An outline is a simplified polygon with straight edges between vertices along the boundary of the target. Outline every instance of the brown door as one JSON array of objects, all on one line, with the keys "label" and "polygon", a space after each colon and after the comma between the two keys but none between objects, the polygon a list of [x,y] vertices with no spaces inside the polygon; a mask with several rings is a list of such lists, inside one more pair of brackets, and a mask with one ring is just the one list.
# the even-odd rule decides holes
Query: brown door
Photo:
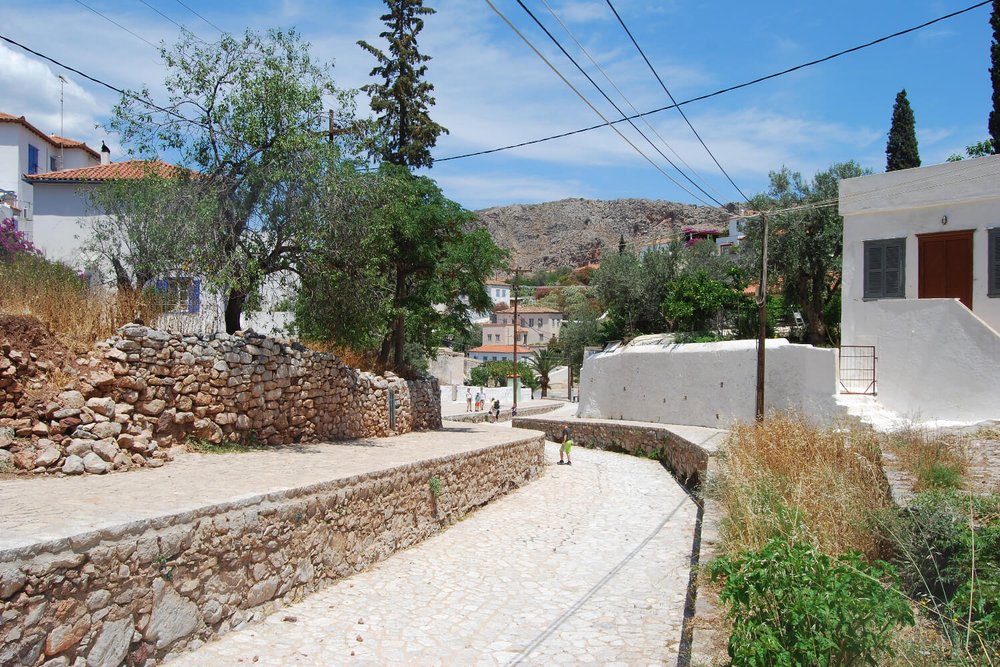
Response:
[{"label": "brown door", "polygon": [[918,298],[958,298],[967,308],[972,309],[973,266],[973,230],[918,235],[919,254],[918,259]]}]

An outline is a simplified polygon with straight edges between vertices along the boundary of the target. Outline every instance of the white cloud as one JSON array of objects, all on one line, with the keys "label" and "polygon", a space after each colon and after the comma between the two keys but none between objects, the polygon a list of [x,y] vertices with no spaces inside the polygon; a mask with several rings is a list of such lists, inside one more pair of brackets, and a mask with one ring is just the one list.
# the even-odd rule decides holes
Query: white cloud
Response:
[{"label": "white cloud", "polygon": [[477,209],[492,206],[498,202],[511,203],[534,203],[550,201],[572,197],[588,196],[589,188],[581,181],[540,178],[528,176],[512,176],[505,172],[489,174],[433,174],[445,195],[471,209]]}]

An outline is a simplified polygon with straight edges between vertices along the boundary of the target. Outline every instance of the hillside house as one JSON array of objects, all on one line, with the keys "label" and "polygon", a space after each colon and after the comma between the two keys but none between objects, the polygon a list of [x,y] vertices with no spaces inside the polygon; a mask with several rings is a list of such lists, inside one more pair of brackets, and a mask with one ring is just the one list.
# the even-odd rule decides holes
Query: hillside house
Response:
[{"label": "hillside house", "polygon": [[[545,347],[553,338],[557,337],[563,322],[563,313],[550,307],[524,305],[518,307],[517,343],[532,348]],[[511,309],[495,310],[490,322],[482,325],[482,345],[499,345],[512,346],[515,340],[514,311]]]},{"label": "hillside house", "polygon": [[840,213],[844,217],[841,368],[847,351],[871,347],[875,374],[873,386],[878,402],[904,417],[966,422],[1000,418],[1000,216],[1000,155],[849,179],[840,183]]}]

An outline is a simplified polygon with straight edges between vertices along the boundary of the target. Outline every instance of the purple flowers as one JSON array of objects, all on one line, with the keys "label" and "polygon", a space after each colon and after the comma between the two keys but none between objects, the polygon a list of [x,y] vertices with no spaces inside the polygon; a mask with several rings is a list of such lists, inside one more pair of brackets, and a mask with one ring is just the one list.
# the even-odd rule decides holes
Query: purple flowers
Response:
[{"label": "purple flowers", "polygon": [[18,230],[16,220],[12,218],[4,218],[0,224],[0,261],[11,261],[15,259],[17,255],[23,253],[40,256],[42,255],[41,251],[35,248],[32,242],[26,239],[24,233]]}]

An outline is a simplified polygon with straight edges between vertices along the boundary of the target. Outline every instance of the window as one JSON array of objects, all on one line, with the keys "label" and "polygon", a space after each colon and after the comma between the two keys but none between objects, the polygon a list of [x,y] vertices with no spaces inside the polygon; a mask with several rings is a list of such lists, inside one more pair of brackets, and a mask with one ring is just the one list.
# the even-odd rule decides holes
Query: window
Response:
[{"label": "window", "polygon": [[864,278],[863,295],[865,299],[891,298],[905,298],[905,238],[864,241]]},{"label": "window", "polygon": [[38,148],[28,143],[28,174],[37,174],[39,170],[39,152]]},{"label": "window", "polygon": [[988,280],[988,296],[993,297],[1000,297],[1000,228],[988,229],[988,250],[989,254],[987,264],[989,273]]},{"label": "window", "polygon": [[166,312],[195,314],[200,312],[200,280],[187,277],[175,277],[156,280],[156,289],[160,297],[160,303]]},{"label": "window", "polygon": [[49,159],[49,171],[56,171],[57,169],[57,161],[55,156],[50,156]]},{"label": "window", "polygon": [[540,333],[539,334],[539,342],[544,342],[544,334]]},{"label": "window", "polygon": [[544,324],[544,318],[539,318],[538,323],[539,328],[541,328]]},{"label": "window", "polygon": [[533,328],[535,324],[535,322],[534,318],[529,318],[529,324],[528,326]]}]

